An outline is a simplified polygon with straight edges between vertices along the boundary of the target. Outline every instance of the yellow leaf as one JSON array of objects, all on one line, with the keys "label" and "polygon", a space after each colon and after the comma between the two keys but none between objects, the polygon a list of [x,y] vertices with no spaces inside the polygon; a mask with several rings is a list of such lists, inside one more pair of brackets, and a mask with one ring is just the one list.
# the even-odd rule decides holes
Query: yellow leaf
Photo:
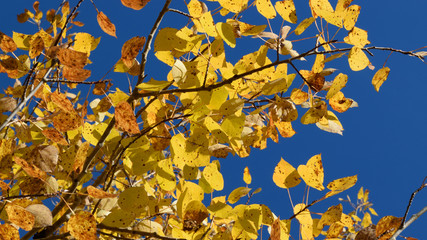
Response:
[{"label": "yellow leaf", "polygon": [[242,197],[246,195],[250,192],[251,188],[244,187],[241,187],[234,189],[230,194],[228,198],[228,202],[232,204],[236,203]]},{"label": "yellow leaf", "polygon": [[295,205],[294,209],[293,210],[294,214],[300,213],[296,215],[296,219],[300,222],[300,228],[302,239],[312,239],[313,233],[313,220],[308,209],[303,210],[305,211],[300,211],[306,207],[306,205],[302,203]]},{"label": "yellow leaf", "polygon": [[324,176],[323,167],[320,154],[314,156],[309,159],[306,165],[302,165],[298,166],[298,170],[297,168],[298,173],[307,185],[320,191],[324,190],[323,182],[324,180]]},{"label": "yellow leaf", "polygon": [[355,46],[358,47],[362,48],[366,45],[371,43],[370,42],[368,39],[368,35],[367,31],[356,27],[354,27],[348,34],[348,36],[344,38],[344,42]]},{"label": "yellow leaf", "polygon": [[248,0],[218,0],[219,4],[224,8],[225,8],[231,12],[235,13],[239,13],[240,12],[247,7]]},{"label": "yellow leaf", "polygon": [[372,208],[368,208],[371,213],[372,214],[376,216],[378,216],[377,212]]},{"label": "yellow leaf", "polygon": [[216,31],[227,44],[228,45],[233,48],[236,46],[236,41],[234,33],[233,28],[230,24],[220,22],[216,24]]},{"label": "yellow leaf", "polygon": [[368,58],[360,47],[354,46],[350,51],[348,56],[348,60],[350,68],[354,71],[359,71],[365,69],[369,64],[370,63]]},{"label": "yellow leaf", "polygon": [[147,82],[145,82],[138,85],[137,88],[142,90],[149,91],[159,91],[163,89],[171,84],[171,82],[165,81],[160,81],[152,79],[151,79]]},{"label": "yellow leaf", "polygon": [[301,121],[301,123],[306,124],[311,124],[319,122],[327,113],[327,107],[325,102],[321,101],[320,101],[316,103],[302,116]]},{"label": "yellow leaf", "polygon": [[322,228],[326,225],[331,225],[336,222],[340,221],[341,219],[343,208],[341,204],[338,204],[338,205],[327,208],[329,209],[324,213],[323,213],[321,218],[317,226],[320,229],[324,229]]},{"label": "yellow leaf", "polygon": [[336,6],[335,11],[337,12],[341,12],[345,11],[348,6],[350,5],[353,0],[338,0]]},{"label": "yellow leaf", "polygon": [[192,0],[188,3],[187,7],[190,15],[194,18],[200,18],[205,11],[204,10],[204,3],[197,0]]},{"label": "yellow leaf", "polygon": [[295,104],[299,105],[307,101],[309,96],[308,97],[308,93],[296,88],[294,90],[293,88],[290,98]]},{"label": "yellow leaf", "polygon": [[214,190],[220,191],[223,189],[224,185],[224,180],[222,175],[218,170],[218,168],[216,164],[215,163],[211,163],[203,169],[203,176],[205,179]]},{"label": "yellow leaf", "polygon": [[191,140],[186,138],[181,134],[177,134],[172,137],[171,142],[171,155],[173,159],[174,164],[186,164],[191,167],[199,167],[208,165],[210,160],[210,156],[208,148],[202,144],[207,140],[206,136],[202,136],[198,139]]},{"label": "yellow leaf", "polygon": [[[319,35],[318,38],[319,43],[324,45],[321,46],[323,47],[325,51],[331,51],[331,48],[329,44],[326,44],[326,42],[323,38],[323,37]],[[327,59],[331,58],[329,57],[323,61],[325,62],[324,63],[328,62],[327,61]]]},{"label": "yellow leaf", "polygon": [[349,7],[348,7],[345,12],[344,22],[344,26],[346,30],[350,31],[355,25],[359,16],[361,7],[357,5],[353,5]]},{"label": "yellow leaf", "polygon": [[364,192],[363,187],[361,187],[358,192],[357,199],[360,200],[364,198]]},{"label": "yellow leaf", "polygon": [[281,136],[285,138],[289,138],[296,134],[295,130],[292,127],[292,126],[291,122],[285,122],[281,121],[283,122],[275,122],[274,124],[277,128],[277,129]]},{"label": "yellow leaf", "polygon": [[74,38],[74,42],[73,49],[76,51],[82,52],[87,54],[87,56],[89,56],[91,51],[92,51],[96,48],[100,41],[100,37],[96,39],[94,37],[87,33],[79,32],[81,33],[77,33]]},{"label": "yellow leaf", "polygon": [[27,162],[26,160],[19,157],[13,156],[13,161],[18,165],[30,176],[34,178],[39,178],[37,179],[45,180],[47,176],[46,172],[43,171],[39,168],[33,164]]},{"label": "yellow leaf", "polygon": [[387,78],[390,72],[390,68],[386,67],[382,67],[384,68],[379,69],[375,74],[372,80],[372,83],[375,88],[375,89],[378,93],[381,86]]},{"label": "yellow leaf", "polygon": [[316,126],[320,128],[320,129],[328,132],[335,133],[342,135],[343,130],[344,130],[342,125],[334,113],[328,110],[326,115],[322,117],[320,121],[316,123]]},{"label": "yellow leaf", "polygon": [[244,170],[243,177],[244,182],[249,185],[250,184],[251,184],[252,179],[251,175],[249,171],[249,168],[246,166]]},{"label": "yellow leaf", "polygon": [[90,144],[89,142],[84,142],[78,149],[77,153],[76,154],[73,166],[73,170],[79,173],[83,170],[83,167],[86,160],[87,155],[89,150]]},{"label": "yellow leaf", "polygon": [[118,204],[122,210],[123,210],[135,213],[136,214],[141,213],[146,210],[145,209],[148,204],[149,199],[148,198],[147,193],[144,188],[145,187],[130,187],[121,193],[119,197]]},{"label": "yellow leaf", "polygon": [[362,220],[362,224],[361,222],[362,227],[365,227],[363,228],[367,227],[372,224],[371,215],[367,212],[366,211]]},{"label": "yellow leaf", "polygon": [[334,10],[328,0],[309,0],[309,4],[313,12],[313,17],[319,16],[322,17],[321,15],[321,11],[334,12]]},{"label": "yellow leaf", "polygon": [[22,50],[29,50],[30,46],[30,41],[32,37],[32,35],[29,35],[21,33],[13,32],[12,38],[14,42],[15,44],[16,42],[17,48],[18,48]]},{"label": "yellow leaf", "polygon": [[115,209],[111,211],[111,212],[102,222],[102,224],[106,225],[106,226],[123,228],[127,227],[132,224],[132,223],[135,219],[135,213],[131,211],[127,211],[120,209]]},{"label": "yellow leaf", "polygon": [[[192,224],[196,224],[196,226],[199,226],[203,221],[203,220],[209,216],[209,213],[207,209],[203,203],[199,200],[193,200],[188,203],[185,208],[183,220],[184,220],[184,230],[192,230]],[[186,224],[188,224],[191,226],[186,226]]]},{"label": "yellow leaf", "polygon": [[115,26],[105,14],[101,11],[97,13],[97,20],[99,25],[104,32],[114,37],[118,37],[116,35],[116,30]]},{"label": "yellow leaf", "polygon": [[282,158],[275,168],[273,175],[273,180],[275,184],[279,187],[284,188],[291,188],[297,186],[301,181],[300,176],[296,169]]},{"label": "yellow leaf", "polygon": [[266,83],[262,88],[262,93],[265,95],[270,95],[275,94],[281,92],[286,92],[286,91],[289,86],[287,85],[287,81],[288,83],[287,77],[283,77]]},{"label": "yellow leaf", "polygon": [[92,186],[88,186],[87,189],[88,195],[94,198],[102,199],[107,198],[114,198],[119,194],[114,194],[106,192],[104,190],[96,188]]},{"label": "yellow leaf", "polygon": [[156,172],[157,172],[156,178],[160,187],[164,190],[167,191],[172,191],[175,189],[176,185],[176,180],[177,182],[175,175],[171,160],[170,159],[166,159],[161,161],[160,161],[157,166]]},{"label": "yellow leaf", "polygon": [[335,77],[331,86],[328,91],[327,96],[326,94],[326,99],[330,99],[344,87],[345,87],[348,80],[348,76],[344,74],[340,73]]},{"label": "yellow leaf", "polygon": [[327,188],[332,191],[328,193],[327,192],[327,197],[337,194],[350,188],[356,184],[357,180],[357,175],[353,175],[355,176],[344,177],[344,178],[337,179],[331,182],[327,185]]},{"label": "yellow leaf", "polygon": [[333,96],[333,97],[329,99],[329,105],[336,111],[341,113],[347,111],[351,106],[353,102],[351,99],[345,98],[344,94],[340,91]]},{"label": "yellow leaf", "polygon": [[295,6],[293,0],[284,0],[276,2],[275,7],[276,10],[283,19],[291,23],[297,23],[297,18]]},{"label": "yellow leaf", "polygon": [[276,17],[276,11],[272,4],[270,0],[256,0],[256,5],[258,12],[266,18],[268,19],[272,19]]},{"label": "yellow leaf", "polygon": [[302,34],[315,20],[314,16],[309,18],[305,19],[299,24],[295,30],[295,34],[298,35]]},{"label": "yellow leaf", "polygon": [[97,223],[94,216],[89,212],[85,212],[81,211],[70,217],[69,222],[68,220],[67,228],[69,231],[71,236],[75,237],[78,240],[93,240],[97,239],[96,234],[97,229],[96,225]]},{"label": "yellow leaf", "polygon": [[215,27],[214,21],[213,19],[210,11],[203,13],[201,17],[199,19],[201,25],[201,29],[197,29],[201,32],[203,32],[212,37],[217,37],[218,35],[217,31]]}]

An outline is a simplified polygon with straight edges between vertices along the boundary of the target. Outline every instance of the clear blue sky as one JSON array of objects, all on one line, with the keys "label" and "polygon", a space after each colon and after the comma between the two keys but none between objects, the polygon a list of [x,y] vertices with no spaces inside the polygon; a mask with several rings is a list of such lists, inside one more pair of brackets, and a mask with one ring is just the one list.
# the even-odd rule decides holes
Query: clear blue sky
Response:
[{"label": "clear blue sky", "polygon": [[[344,198],[348,193],[354,201],[358,190],[362,186],[370,190],[370,199],[380,216],[392,215],[400,217],[404,212],[411,194],[421,183],[427,172],[427,125],[427,100],[424,92],[427,87],[427,65],[417,59],[393,53],[386,64],[392,71],[378,94],[370,83],[374,72],[368,69],[360,72],[350,72],[344,57],[341,64],[332,66],[349,75],[349,82],[343,91],[347,97],[354,98],[359,104],[359,108],[353,108],[338,116],[345,129],[343,136],[324,132],[314,126],[293,125],[298,134],[289,139],[280,139],[279,145],[269,141],[267,149],[262,151],[254,150],[250,157],[244,159],[234,158],[220,159],[225,180],[225,190],[219,194],[225,195],[235,188],[244,185],[242,175],[244,167],[248,165],[253,178],[251,188],[263,187],[263,191],[253,197],[252,203],[263,203],[270,207],[275,214],[285,219],[292,214],[287,192],[274,185],[272,178],[274,167],[282,157],[295,166],[303,164],[313,155],[321,153],[325,171],[325,183],[341,177],[358,174],[359,181],[355,187],[338,196]],[[388,0],[366,1],[356,0],[352,2],[363,7],[356,26],[368,31],[368,38],[372,45],[390,47],[406,50],[413,50],[427,45],[427,22],[424,17],[427,6],[427,1],[406,1]],[[160,0],[153,0],[142,11],[135,11],[123,7],[119,1],[95,1],[97,7],[109,17],[117,28],[117,39],[104,34],[97,25],[96,12],[89,0],[84,2],[77,20],[82,21],[86,24],[84,28],[73,27],[72,31],[86,31],[96,37],[101,36],[100,44],[90,57],[94,63],[86,68],[93,70],[92,80],[96,81],[105,74],[120,57],[121,46],[128,39],[134,36],[147,36],[153,22],[164,1]],[[0,17],[0,30],[11,37],[13,31],[25,33],[33,33],[36,27],[28,23],[20,25],[16,20],[16,14],[23,12],[24,8],[32,9],[32,1],[9,1],[2,4],[3,11]],[[405,231],[402,235],[422,239],[427,235],[427,216],[423,216]],[[147,74],[157,80],[165,79],[168,69],[165,65],[156,60],[149,63]],[[187,18],[170,12],[160,27],[182,28],[187,22]],[[232,50],[235,59],[229,58],[228,61],[234,62],[243,55],[257,50],[259,46],[247,45],[239,40],[242,47]],[[410,216],[427,204],[427,190],[418,194],[411,209]],[[306,1],[297,1],[297,13],[299,21],[307,17],[309,13]],[[254,24],[267,24],[253,11],[243,16],[242,20]],[[388,55],[374,50],[375,58],[370,57],[371,62],[379,69]],[[313,212],[325,212],[328,206],[338,204],[337,197],[312,208]],[[113,78],[115,86],[127,86],[126,76],[122,74],[112,74],[109,78]],[[45,0],[39,5],[42,11],[57,7],[59,1]],[[302,188],[291,189],[294,203],[302,200]],[[305,43],[294,43],[294,48],[302,52],[310,48],[312,40]],[[3,74],[0,77],[0,87],[4,88],[14,83]],[[183,1],[173,0],[172,7],[186,11]],[[322,195],[312,189],[310,196],[311,201]],[[301,62],[296,65],[306,69],[312,68]],[[69,6],[74,6],[77,1],[72,0]],[[292,35],[289,40],[295,40],[296,36]],[[374,218],[375,223],[380,219]],[[276,24],[275,31],[279,29]]]}]

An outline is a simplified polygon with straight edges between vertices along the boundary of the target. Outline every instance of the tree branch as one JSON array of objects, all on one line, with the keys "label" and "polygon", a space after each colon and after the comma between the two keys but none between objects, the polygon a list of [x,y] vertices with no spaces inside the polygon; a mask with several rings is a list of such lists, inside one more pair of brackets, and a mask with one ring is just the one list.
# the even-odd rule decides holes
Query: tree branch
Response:
[{"label": "tree branch", "polygon": [[98,224],[98,228],[103,229],[122,232],[132,234],[143,236],[147,237],[160,239],[165,240],[185,240],[185,239],[162,236],[161,236],[154,232],[136,231],[138,230],[125,229],[114,227],[107,226],[101,223],[102,224]]}]

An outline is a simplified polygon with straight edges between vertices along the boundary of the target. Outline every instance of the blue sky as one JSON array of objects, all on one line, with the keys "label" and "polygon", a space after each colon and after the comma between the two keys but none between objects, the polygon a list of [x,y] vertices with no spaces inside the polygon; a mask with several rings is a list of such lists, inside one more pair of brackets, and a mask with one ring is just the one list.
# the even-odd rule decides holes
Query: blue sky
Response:
[{"label": "blue sky", "polygon": [[[250,157],[244,159],[234,158],[220,159],[225,180],[225,190],[219,194],[229,194],[235,187],[245,186],[242,177],[244,167],[248,165],[253,179],[250,188],[262,187],[263,191],[253,197],[252,203],[263,203],[270,207],[275,214],[285,218],[292,215],[287,192],[274,185],[272,178],[274,168],[282,157],[294,166],[305,163],[312,156],[321,152],[325,171],[325,183],[341,177],[358,174],[358,184],[338,197],[345,198],[347,193],[354,201],[358,190],[362,186],[370,190],[370,199],[380,216],[393,215],[398,217],[403,216],[410,195],[419,186],[426,175],[427,145],[427,112],[425,108],[427,101],[424,91],[427,87],[427,65],[418,59],[393,53],[386,64],[392,71],[378,94],[370,83],[375,72],[368,69],[358,72],[350,72],[344,57],[338,65],[330,65],[349,75],[349,81],[343,91],[346,96],[358,101],[359,108],[353,108],[342,114],[337,114],[344,127],[344,135],[341,136],[321,131],[315,126],[294,125],[297,134],[289,139],[280,139],[279,145],[269,141],[267,149],[262,151],[253,150]],[[363,6],[356,26],[368,31],[368,38],[374,46],[392,47],[398,49],[413,50],[427,45],[427,22],[424,17],[427,6],[427,1],[407,1],[387,0],[368,1],[354,0],[353,4]],[[101,42],[90,58],[95,63],[86,68],[93,70],[92,77],[94,81],[102,77],[120,57],[121,46],[128,39],[134,36],[147,36],[163,1],[153,0],[142,11],[133,11],[122,6],[119,0],[114,1],[95,1],[97,7],[109,17],[117,28],[117,39],[104,34],[97,25],[95,9],[89,1],[84,2],[77,19],[87,24],[82,28],[73,27],[72,31],[86,31],[96,37],[101,36]],[[13,31],[25,33],[33,33],[36,27],[28,23],[20,25],[16,20],[16,14],[23,12],[24,8],[32,9],[32,1],[9,1],[1,6],[4,10],[0,16],[0,30],[11,37]],[[423,239],[427,234],[427,216],[422,216],[405,231],[402,235]],[[152,60],[147,67],[149,76],[159,80],[165,79],[169,69],[150,55]],[[239,39],[237,45],[242,44],[240,48],[228,49],[233,56],[226,60],[234,63],[243,55],[257,50],[261,42],[256,47]],[[180,27],[187,25],[187,18],[170,12],[160,27]],[[414,202],[409,216],[418,211],[427,203],[427,191],[418,194]],[[250,11],[243,16],[242,20],[254,24],[267,24],[255,11]],[[309,15],[307,1],[295,1],[300,22]],[[370,59],[377,71],[383,64],[389,53],[374,51],[375,57]],[[311,209],[316,212],[325,212],[328,206],[338,204],[337,197],[328,200]],[[122,88],[127,86],[127,77],[122,74],[112,74],[109,78],[113,78],[115,85]],[[312,47],[313,41],[295,42],[293,47],[301,52]],[[39,5],[42,11],[57,7],[58,1],[46,0]],[[291,189],[294,204],[302,200],[303,188]],[[3,74],[0,77],[0,87],[4,88],[14,83]],[[186,11],[183,1],[174,0],[171,7]],[[310,201],[323,195],[311,189]],[[311,69],[303,61],[296,64],[303,69]],[[276,33],[280,28],[280,20],[273,24]],[[294,35],[290,35],[290,41],[298,38]],[[74,6],[77,1],[73,0],[69,5]],[[379,217],[372,220],[377,223]]]}]

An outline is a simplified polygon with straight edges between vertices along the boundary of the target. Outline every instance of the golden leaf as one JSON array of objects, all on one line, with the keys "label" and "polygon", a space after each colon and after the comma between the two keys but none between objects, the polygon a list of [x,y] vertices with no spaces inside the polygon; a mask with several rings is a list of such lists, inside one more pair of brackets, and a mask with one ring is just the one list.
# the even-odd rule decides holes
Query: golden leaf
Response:
[{"label": "golden leaf", "polygon": [[324,176],[323,167],[320,154],[314,156],[309,159],[306,165],[301,165],[297,168],[298,173],[307,185],[320,191],[324,190],[323,182],[324,180]]},{"label": "golden leaf", "polygon": [[102,199],[107,198],[113,198],[117,196],[119,194],[114,194],[106,192],[104,190],[96,188],[92,186],[88,186],[87,189],[88,195],[94,198]]},{"label": "golden leaf", "polygon": [[78,149],[76,154],[73,166],[73,170],[78,173],[80,173],[83,169],[83,167],[85,163],[88,152],[90,145],[90,143],[89,142],[85,142],[81,144],[81,145]]},{"label": "golden leaf", "polygon": [[350,31],[355,25],[357,21],[358,17],[360,13],[361,7],[357,5],[353,5],[346,9],[344,20],[344,26],[346,30]]},{"label": "golden leaf", "polygon": [[347,111],[351,106],[353,102],[351,99],[345,98],[344,94],[340,91],[333,96],[333,97],[329,99],[329,105],[336,111],[341,113]]},{"label": "golden leaf", "polygon": [[11,222],[24,230],[28,231],[32,229],[35,222],[35,218],[34,215],[29,212],[22,207],[18,205],[10,203],[6,205],[6,212],[8,216],[10,222]]},{"label": "golden leaf", "polygon": [[283,0],[281,1],[277,1],[275,5],[275,8],[281,17],[285,20],[291,23],[297,23],[297,19],[296,10],[293,0]]},{"label": "golden leaf", "polygon": [[63,94],[58,91],[56,91],[51,94],[50,93],[50,97],[53,103],[54,103],[62,110],[66,112],[70,112],[74,111],[73,105],[72,104],[70,100]]},{"label": "golden leaf", "polygon": [[402,221],[402,218],[398,218],[393,216],[385,216],[379,220],[376,226],[376,237],[382,236],[378,239],[381,240],[386,240],[390,238],[398,229]]},{"label": "golden leaf", "polygon": [[9,240],[19,240],[20,238],[19,232],[16,228],[9,224],[5,223],[0,225],[0,239]]},{"label": "golden leaf", "polygon": [[273,175],[273,180],[275,184],[279,187],[287,189],[287,188],[291,188],[297,186],[301,181],[300,177],[301,178],[296,169],[282,158],[275,168]]},{"label": "golden leaf", "polygon": [[375,89],[378,93],[381,86],[387,78],[390,72],[390,68],[386,67],[382,67],[384,68],[379,69],[375,74],[372,80],[372,83],[375,88]]},{"label": "golden leaf", "polygon": [[101,11],[102,12],[98,12],[97,16],[97,20],[99,25],[104,32],[114,37],[118,37],[116,35],[116,30],[115,26],[105,14]]},{"label": "golden leaf", "polygon": [[89,212],[87,212],[81,211],[70,217],[67,224],[67,228],[72,236],[76,238],[78,240],[93,240],[97,239],[96,234],[97,229],[96,224],[97,224],[94,216]]},{"label": "golden leaf", "polygon": [[67,79],[71,81],[77,81],[81,82],[85,80],[91,76],[91,71],[89,70],[79,68],[75,68],[66,66],[64,66],[63,71],[63,76]]},{"label": "golden leaf", "polygon": [[276,17],[276,11],[272,4],[270,0],[256,0],[256,5],[258,12],[266,18],[268,19],[272,19]]},{"label": "golden leaf", "polygon": [[331,225],[336,222],[340,221],[341,219],[343,208],[341,204],[338,204],[338,205],[327,208],[329,209],[324,213],[323,213],[321,218],[317,225],[318,228],[322,230],[325,225]]},{"label": "golden leaf", "polygon": [[347,75],[341,73],[337,75],[333,81],[332,85],[331,86],[328,91],[327,96],[326,94],[326,99],[330,99],[331,98],[342,89],[346,85],[348,77]]},{"label": "golden leaf", "polygon": [[132,108],[129,103],[123,101],[119,103],[115,106],[115,107],[116,127],[120,128],[123,130],[132,134],[136,134],[140,133],[140,131],[138,125],[136,121],[136,118],[133,112]]},{"label": "golden leaf", "polygon": [[348,60],[350,68],[354,71],[359,71],[365,69],[369,64],[370,63],[368,58],[361,48],[356,46],[354,46],[350,51],[348,56]]},{"label": "golden leaf", "polygon": [[247,184],[251,184],[252,179],[251,175],[249,171],[249,168],[246,166],[244,170],[243,177],[244,182]]},{"label": "golden leaf", "polygon": [[296,88],[294,90],[293,88],[290,98],[295,104],[299,105],[307,101],[309,96],[308,97],[308,93]]},{"label": "golden leaf", "polygon": [[65,132],[76,129],[77,128],[82,125],[82,120],[81,118],[76,111],[65,112],[61,111],[59,114],[54,116],[53,119],[53,123],[55,128],[61,132]]},{"label": "golden leaf", "polygon": [[140,10],[151,0],[121,0],[121,3],[125,6],[129,8],[131,8],[135,10]]}]

